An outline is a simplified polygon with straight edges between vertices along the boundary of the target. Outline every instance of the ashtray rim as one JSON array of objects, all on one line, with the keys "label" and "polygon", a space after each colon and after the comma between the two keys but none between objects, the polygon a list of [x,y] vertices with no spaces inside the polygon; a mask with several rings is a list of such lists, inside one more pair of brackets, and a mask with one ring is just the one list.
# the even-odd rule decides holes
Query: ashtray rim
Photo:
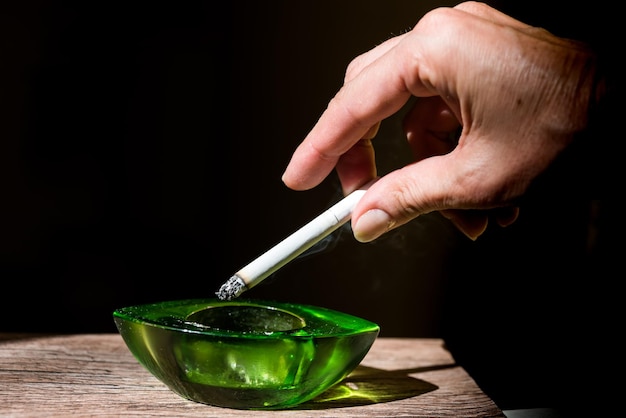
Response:
[{"label": "ashtray rim", "polygon": [[[380,328],[378,324],[363,318],[350,314],[323,307],[305,304],[256,299],[240,298],[236,300],[225,301],[214,298],[189,299],[173,300],[122,307],[114,310],[113,317],[147,326],[156,327],[173,331],[211,336],[252,339],[293,338],[318,338],[356,335],[369,332],[379,332]],[[278,310],[299,318],[304,322],[303,326],[285,330],[259,331],[244,331],[209,327],[186,320],[193,314],[203,310],[228,306],[239,306],[263,308],[274,311]],[[327,318],[319,318],[314,313],[326,315],[356,324],[352,329],[340,326],[338,322],[333,323],[333,328]],[[155,318],[150,316],[162,312],[162,316]]]}]

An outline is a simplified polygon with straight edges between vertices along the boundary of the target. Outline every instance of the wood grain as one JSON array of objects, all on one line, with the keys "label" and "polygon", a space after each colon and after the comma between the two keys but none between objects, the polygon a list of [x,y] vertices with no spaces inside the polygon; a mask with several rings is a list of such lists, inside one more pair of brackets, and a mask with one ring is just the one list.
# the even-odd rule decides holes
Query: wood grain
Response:
[{"label": "wood grain", "polygon": [[70,416],[127,417],[251,417],[276,417],[280,416],[299,417],[504,417],[503,413],[479,388],[467,373],[456,364],[440,339],[405,339],[379,338],[359,367],[341,383],[313,400],[293,409],[277,411],[246,411],[209,406],[181,398],[145,370],[135,359],[118,334],[47,335],[0,334],[0,417],[66,417]]}]

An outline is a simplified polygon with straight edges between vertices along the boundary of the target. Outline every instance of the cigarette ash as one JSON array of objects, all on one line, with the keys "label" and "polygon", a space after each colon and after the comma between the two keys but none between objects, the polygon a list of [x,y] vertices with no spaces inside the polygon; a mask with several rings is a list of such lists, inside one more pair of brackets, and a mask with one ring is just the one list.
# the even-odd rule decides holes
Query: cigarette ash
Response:
[{"label": "cigarette ash", "polygon": [[228,280],[224,283],[216,293],[217,297],[221,300],[231,300],[239,296],[248,289],[245,283],[241,278],[235,275]]}]

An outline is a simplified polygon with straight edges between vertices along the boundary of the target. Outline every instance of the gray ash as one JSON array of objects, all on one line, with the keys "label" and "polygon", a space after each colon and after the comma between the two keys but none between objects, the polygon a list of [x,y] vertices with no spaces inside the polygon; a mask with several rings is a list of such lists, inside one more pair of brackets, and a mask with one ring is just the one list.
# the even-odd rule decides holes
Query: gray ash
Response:
[{"label": "gray ash", "polygon": [[221,300],[231,300],[237,297],[247,290],[247,287],[245,283],[241,278],[235,275],[228,280],[224,283],[216,293],[217,297]]}]

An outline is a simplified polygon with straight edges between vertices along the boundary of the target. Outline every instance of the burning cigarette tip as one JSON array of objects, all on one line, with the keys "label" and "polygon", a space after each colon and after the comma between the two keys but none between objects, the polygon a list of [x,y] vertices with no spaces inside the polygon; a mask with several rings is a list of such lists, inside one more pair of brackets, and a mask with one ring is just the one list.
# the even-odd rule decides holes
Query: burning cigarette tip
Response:
[{"label": "burning cigarette tip", "polygon": [[216,293],[217,297],[221,300],[231,300],[239,296],[248,289],[245,283],[241,278],[235,275],[228,280],[224,283]]}]

